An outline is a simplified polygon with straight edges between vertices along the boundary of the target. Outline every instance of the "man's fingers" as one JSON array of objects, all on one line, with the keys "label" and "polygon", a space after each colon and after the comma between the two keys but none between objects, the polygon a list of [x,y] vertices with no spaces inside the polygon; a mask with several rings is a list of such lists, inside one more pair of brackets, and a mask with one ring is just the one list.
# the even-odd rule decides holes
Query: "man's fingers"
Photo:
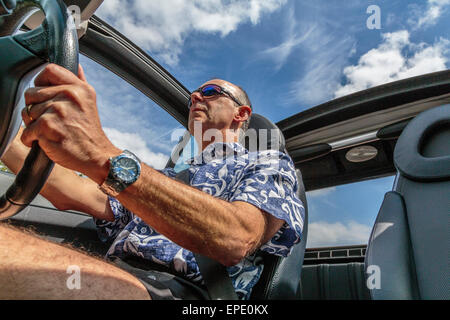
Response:
[{"label": "man's fingers", "polygon": [[21,140],[24,145],[31,148],[32,146],[32,142],[36,140],[38,140],[38,134],[37,130],[39,130],[39,126],[35,121],[34,123],[30,123],[30,125],[25,128],[21,136]]},{"label": "man's fingers", "polygon": [[24,122],[26,127],[29,127],[31,123],[34,119],[33,119],[28,115],[28,111],[27,110],[28,106],[25,106],[25,108],[23,108],[21,112],[22,118]]},{"label": "man's fingers", "polygon": [[80,63],[79,65],[78,74],[78,78],[83,81],[86,82],[87,82],[85,75],[84,70],[81,65]]},{"label": "man's fingers", "polygon": [[34,140],[35,141],[39,141],[39,144],[46,142],[50,140],[55,141],[60,141],[63,136],[61,135],[60,128],[55,120],[56,119],[55,114],[48,113],[44,113],[41,117],[30,123],[29,126],[25,128],[22,134],[21,140],[25,146],[31,147]]},{"label": "man's fingers", "polygon": [[37,104],[31,104],[26,106],[22,111],[22,118],[25,123],[27,127],[34,121],[39,118],[51,108],[50,112],[57,113],[59,118],[65,118],[67,115],[67,108],[65,99],[62,96],[58,95],[53,98],[44,102]]},{"label": "man's fingers", "polygon": [[35,86],[40,87],[50,86],[54,85],[75,84],[81,80],[74,74],[68,70],[58,65],[54,64],[48,64],[44,69],[35,79]]},{"label": "man's fingers", "polygon": [[82,103],[82,92],[78,86],[68,85],[58,85],[60,86],[28,88],[25,92],[25,105],[34,104],[39,104],[54,98],[58,96],[64,97],[77,103]]},{"label": "man's fingers", "polygon": [[57,87],[33,87],[26,90],[24,95],[25,99],[25,104],[27,105],[34,104],[38,104],[44,102],[53,98],[57,95],[58,95],[61,89]]},{"label": "man's fingers", "polygon": [[22,110],[21,115],[22,113],[22,118],[27,128],[28,127],[30,126],[32,122],[39,118],[48,108],[50,104],[54,102],[53,100],[49,100],[45,102],[38,104],[32,104],[28,105],[24,108]]}]

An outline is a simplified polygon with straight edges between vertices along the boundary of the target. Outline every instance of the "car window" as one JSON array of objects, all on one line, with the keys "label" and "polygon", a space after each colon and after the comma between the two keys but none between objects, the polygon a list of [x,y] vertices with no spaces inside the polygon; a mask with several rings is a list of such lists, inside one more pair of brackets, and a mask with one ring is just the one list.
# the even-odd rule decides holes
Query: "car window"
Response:
[{"label": "car window", "polygon": [[307,192],[309,220],[307,247],[311,248],[356,245],[367,244],[371,230],[383,200],[384,194],[392,189],[394,180],[393,176],[349,184]]}]

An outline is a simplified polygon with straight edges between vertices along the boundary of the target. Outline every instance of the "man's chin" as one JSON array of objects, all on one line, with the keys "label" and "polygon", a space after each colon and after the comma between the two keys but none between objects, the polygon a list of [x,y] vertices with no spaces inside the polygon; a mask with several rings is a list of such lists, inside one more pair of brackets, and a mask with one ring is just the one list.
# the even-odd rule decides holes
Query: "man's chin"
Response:
[{"label": "man's chin", "polygon": [[196,127],[197,131],[199,128],[202,132],[202,129],[205,125],[205,121],[206,121],[205,117],[201,115],[197,115],[193,116],[191,115],[189,119],[188,126],[190,132],[193,132]]}]

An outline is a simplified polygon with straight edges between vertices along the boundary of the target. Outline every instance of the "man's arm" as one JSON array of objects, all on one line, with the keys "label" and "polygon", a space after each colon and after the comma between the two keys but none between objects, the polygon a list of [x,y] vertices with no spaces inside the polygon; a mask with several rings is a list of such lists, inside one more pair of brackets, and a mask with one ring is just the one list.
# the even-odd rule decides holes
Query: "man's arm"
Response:
[{"label": "man's arm", "polygon": [[[117,198],[123,205],[136,214],[160,233],[189,250],[211,257],[228,266],[235,265],[247,255],[272,238],[284,222],[250,204],[240,201],[230,202],[219,199],[199,190],[167,177],[144,164],[142,170],[141,177],[132,185],[119,194]],[[106,173],[94,178],[98,184]]]},{"label": "man's arm", "polygon": [[[99,190],[97,186],[92,180],[78,176],[75,172],[55,164],[53,169],[40,193],[43,196],[53,204],[58,210],[74,210],[87,213],[99,219],[113,221],[114,217],[108,202],[107,196]],[[23,130],[22,126],[18,134],[12,142],[7,151],[1,158],[2,162],[15,174],[19,172],[31,148],[26,147],[20,140]]]}]

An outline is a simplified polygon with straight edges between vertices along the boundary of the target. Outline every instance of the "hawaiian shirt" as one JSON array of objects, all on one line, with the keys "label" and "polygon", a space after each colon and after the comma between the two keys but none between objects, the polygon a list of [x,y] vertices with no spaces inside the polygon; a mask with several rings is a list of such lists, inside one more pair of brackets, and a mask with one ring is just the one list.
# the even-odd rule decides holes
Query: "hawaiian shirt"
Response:
[{"label": "hawaiian shirt", "polygon": [[[294,165],[289,155],[273,150],[250,152],[238,143],[212,143],[204,149],[202,153],[187,161],[190,185],[208,194],[230,202],[237,201],[245,201],[286,222],[270,240],[258,249],[279,256],[288,256],[293,246],[301,240],[304,217],[304,207],[297,195],[298,184]],[[202,283],[202,278],[193,253],[183,248],[157,232],[134,213],[128,210],[115,198],[109,197],[109,202],[116,220],[112,222],[94,219],[100,238],[104,241],[114,241],[106,254],[106,258],[115,257],[123,258],[132,254],[166,266],[171,272],[181,275],[195,283]],[[239,299],[249,299],[253,287],[259,279],[263,270],[263,266],[256,253],[245,258],[235,266],[226,267]],[[174,178],[177,172],[171,167],[159,171],[167,176]]]}]

